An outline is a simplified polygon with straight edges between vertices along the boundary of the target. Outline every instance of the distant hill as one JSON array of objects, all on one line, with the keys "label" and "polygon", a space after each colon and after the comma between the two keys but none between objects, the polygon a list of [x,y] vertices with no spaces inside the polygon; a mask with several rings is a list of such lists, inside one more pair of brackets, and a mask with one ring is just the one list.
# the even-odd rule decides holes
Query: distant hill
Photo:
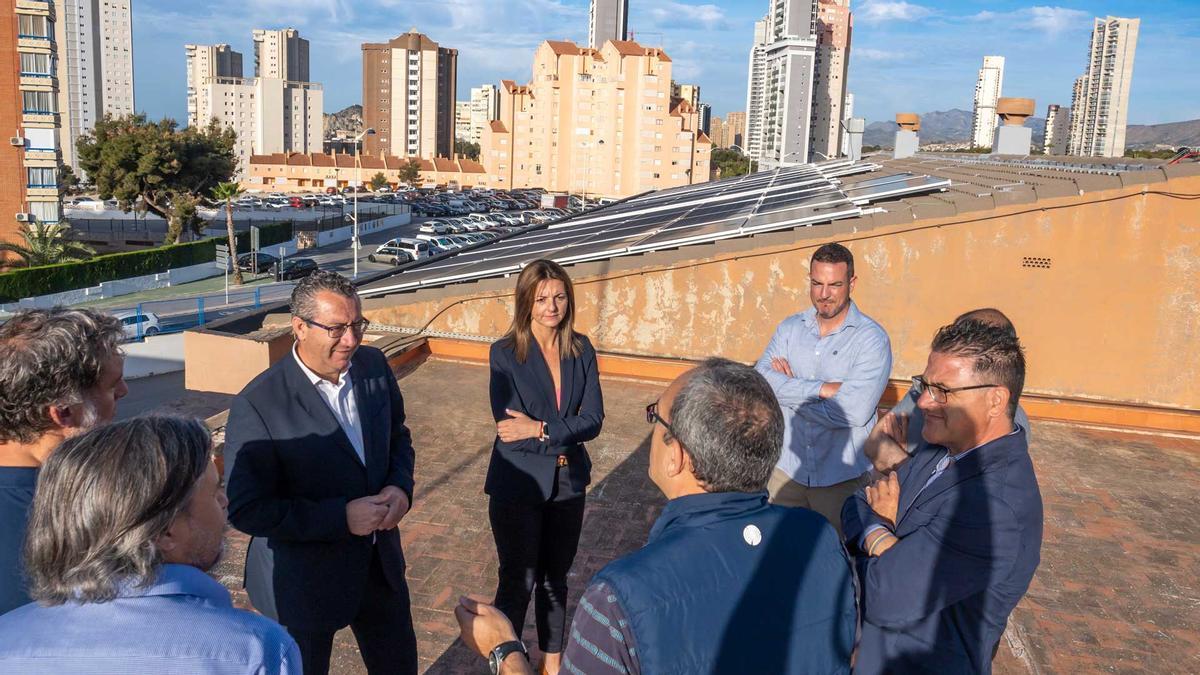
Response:
[{"label": "distant hill", "polygon": [[[1138,149],[1153,149],[1157,146],[1177,146],[1200,147],[1200,119],[1180,122],[1151,125],[1128,125],[1126,133],[1126,147]],[[965,143],[970,141],[973,112],[959,109],[946,111],[935,111],[922,114],[920,136],[921,144],[940,143]],[[864,145],[892,146],[897,125],[893,121],[868,123],[864,135]],[[1026,123],[1033,131],[1033,144],[1040,144],[1044,136],[1045,118],[1031,117]]]},{"label": "distant hill", "polygon": [[1194,148],[1200,146],[1200,119],[1194,120],[1151,125],[1128,125],[1126,132],[1126,148],[1147,149],[1153,149],[1160,145],[1175,147],[1185,146]]},{"label": "distant hill", "polygon": [[325,136],[333,136],[335,131],[344,131],[356,135],[361,132],[363,126],[362,109],[361,105],[354,104],[334,113],[324,113]]},{"label": "distant hill", "polygon": [[[964,143],[970,141],[973,122],[973,112],[959,109],[952,109],[947,111],[935,111],[922,114],[919,135],[922,144],[939,143]],[[867,125],[864,135],[864,145],[892,146],[895,132],[898,128],[894,121],[887,122],[873,122]],[[1042,143],[1045,124],[1045,119],[1033,117],[1026,121],[1026,125],[1033,129],[1033,143]]]}]

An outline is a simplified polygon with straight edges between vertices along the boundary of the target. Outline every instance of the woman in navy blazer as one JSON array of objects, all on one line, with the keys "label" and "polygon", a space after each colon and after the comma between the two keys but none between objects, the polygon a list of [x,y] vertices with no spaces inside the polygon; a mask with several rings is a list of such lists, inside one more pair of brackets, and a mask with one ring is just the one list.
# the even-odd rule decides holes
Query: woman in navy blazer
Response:
[{"label": "woman in navy blazer", "polygon": [[573,332],[574,302],[572,282],[562,266],[545,259],[528,264],[517,280],[514,318],[508,333],[490,348],[490,399],[497,430],[484,490],[490,496],[489,517],[499,556],[499,577],[495,603],[520,633],[531,595],[536,589],[535,610],[539,647],[546,657],[541,670],[552,674],[558,672],[566,627],[567,577],[577,549],[583,518],[586,486],[590,483],[591,462],[583,443],[595,438],[601,430],[604,414],[595,351],[586,336]]}]

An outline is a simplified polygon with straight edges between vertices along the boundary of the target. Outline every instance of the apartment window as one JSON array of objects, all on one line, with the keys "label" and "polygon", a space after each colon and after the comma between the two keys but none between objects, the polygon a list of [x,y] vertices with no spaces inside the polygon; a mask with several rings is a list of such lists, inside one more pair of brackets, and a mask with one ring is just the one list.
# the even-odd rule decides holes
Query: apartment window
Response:
[{"label": "apartment window", "polygon": [[53,96],[51,92],[39,91],[22,91],[23,103],[23,112],[27,113],[42,114],[50,114],[54,112],[53,100]]},{"label": "apartment window", "polygon": [[26,38],[30,37],[35,38],[49,39],[49,24],[45,16],[33,15],[19,14],[19,37]]},{"label": "apartment window", "polygon": [[39,53],[20,53],[20,69],[22,75],[32,75],[49,77],[51,74],[51,62],[50,55]]},{"label": "apartment window", "polygon": [[24,135],[27,140],[27,148],[31,151],[52,151],[56,149],[56,135],[54,129],[46,129],[35,128],[24,130]]},{"label": "apartment window", "polygon": [[59,203],[53,202],[30,202],[28,205],[28,212],[32,214],[38,222],[45,223],[57,223],[60,219]]},{"label": "apartment window", "polygon": [[27,170],[27,186],[30,188],[50,188],[57,187],[55,168],[29,167]]}]

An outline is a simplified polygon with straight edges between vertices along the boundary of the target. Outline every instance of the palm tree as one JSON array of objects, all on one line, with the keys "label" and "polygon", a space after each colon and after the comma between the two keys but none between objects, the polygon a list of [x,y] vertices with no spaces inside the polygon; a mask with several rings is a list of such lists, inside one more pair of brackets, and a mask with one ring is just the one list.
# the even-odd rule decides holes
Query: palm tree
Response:
[{"label": "palm tree", "polygon": [[19,232],[24,240],[24,245],[11,242],[0,242],[0,253],[12,253],[22,259],[25,267],[32,267],[90,259],[96,252],[87,245],[70,238],[71,228],[66,223],[25,223],[20,226]]},{"label": "palm tree", "polygon": [[232,205],[233,201],[245,192],[237,182],[223,182],[217,184],[212,190],[213,199],[225,202],[229,255],[234,271],[234,283],[238,285],[243,284],[243,277],[240,269],[237,264],[237,255],[236,237],[234,227]]}]

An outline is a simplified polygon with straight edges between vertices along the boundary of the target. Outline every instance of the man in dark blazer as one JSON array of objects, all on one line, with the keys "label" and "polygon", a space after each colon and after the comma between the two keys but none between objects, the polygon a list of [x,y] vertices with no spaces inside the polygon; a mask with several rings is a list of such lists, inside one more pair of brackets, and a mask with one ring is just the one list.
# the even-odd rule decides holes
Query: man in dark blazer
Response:
[{"label": "man in dark blazer", "polygon": [[[857,673],[988,673],[1008,617],[1028,588],[1040,560],[1043,522],[1042,502],[1027,444],[1026,430],[1013,422],[1024,379],[1025,361],[1017,338],[1002,328],[969,319],[942,328],[935,337],[925,372],[914,381],[922,391],[917,403],[924,415],[923,442],[909,462],[848,500],[842,512],[846,544],[856,556],[863,597],[862,633],[856,664]],[[869,443],[903,444],[906,434],[890,415],[873,430]]]},{"label": "man in dark blazer", "polygon": [[412,504],[414,453],[397,382],[381,351],[360,345],[366,325],[354,287],[339,274],[321,271],[302,280],[292,293],[292,326],[296,341],[293,351],[248,384],[232,403],[226,430],[226,463],[231,464],[228,485],[230,523],[254,538],[247,557],[246,586],[254,603],[274,604],[278,619],[299,644],[305,673],[328,673],[334,632],[348,625],[352,628],[369,673],[416,673],[417,659],[403,555],[397,525]]}]

